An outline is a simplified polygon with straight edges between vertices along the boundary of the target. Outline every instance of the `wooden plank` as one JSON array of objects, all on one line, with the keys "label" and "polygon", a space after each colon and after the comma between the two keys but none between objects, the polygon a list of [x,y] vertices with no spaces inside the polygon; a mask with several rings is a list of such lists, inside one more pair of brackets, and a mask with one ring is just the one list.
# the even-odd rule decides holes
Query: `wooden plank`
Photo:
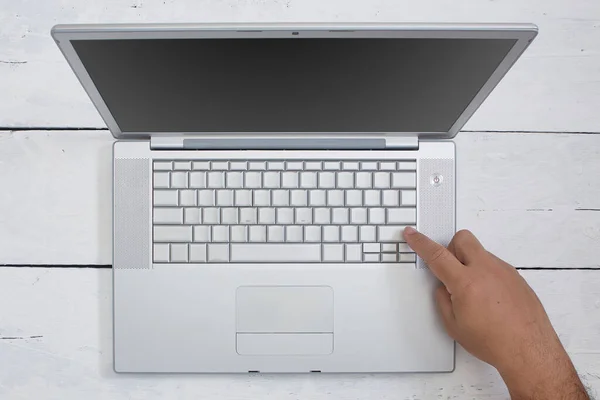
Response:
[{"label": "wooden plank", "polygon": [[[600,135],[518,134],[462,133],[457,137],[458,173],[458,227],[472,229],[490,249],[521,267],[580,268],[598,267],[600,262],[600,155]],[[0,132],[0,209],[5,210],[0,216],[0,264],[111,264],[111,155],[112,137],[105,131],[82,131],[78,132]]]},{"label": "wooden plank", "polygon": [[214,1],[110,0],[95,3],[76,0],[47,0],[40,6],[25,2],[7,2],[0,17],[0,86],[4,101],[0,102],[0,127],[45,127],[50,126],[73,127],[98,127],[104,125],[49,35],[50,28],[56,23],[189,22],[191,14],[196,22],[248,21],[255,22],[267,21],[380,22],[398,21],[413,22],[428,21],[451,22],[533,22],[539,24],[541,35],[466,127],[471,130],[552,131],[599,131],[600,115],[597,111],[600,100],[600,9],[596,0],[549,0],[463,1],[459,5],[450,0],[419,2],[407,0],[354,1],[332,0],[326,2],[319,0]]},{"label": "wooden plank", "polygon": [[[507,393],[503,383],[494,369],[470,356],[459,345],[455,372],[449,374],[315,375],[210,375],[116,375],[112,369],[111,270],[86,269],[0,268],[0,358],[4,367],[0,369],[0,398],[9,399],[52,398],[69,399],[127,399],[136,398],[155,399],[164,398],[277,399],[288,398],[317,399],[396,398],[400,399],[469,398],[506,399]],[[540,296],[560,336],[584,381],[595,391],[600,391],[600,335],[600,271],[529,271],[522,273]]]}]

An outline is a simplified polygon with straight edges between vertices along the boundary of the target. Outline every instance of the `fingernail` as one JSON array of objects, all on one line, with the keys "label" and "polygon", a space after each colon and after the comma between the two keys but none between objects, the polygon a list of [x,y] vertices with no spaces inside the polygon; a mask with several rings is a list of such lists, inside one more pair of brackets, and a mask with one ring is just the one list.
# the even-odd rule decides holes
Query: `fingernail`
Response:
[{"label": "fingernail", "polygon": [[411,235],[417,233],[417,230],[414,228],[409,226],[404,229],[404,234],[409,235]]}]

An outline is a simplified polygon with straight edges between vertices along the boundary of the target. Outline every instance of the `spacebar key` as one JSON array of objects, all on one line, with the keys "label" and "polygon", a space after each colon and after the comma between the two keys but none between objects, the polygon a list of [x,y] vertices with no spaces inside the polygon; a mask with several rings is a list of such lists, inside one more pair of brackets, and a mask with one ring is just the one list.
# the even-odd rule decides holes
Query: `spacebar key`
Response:
[{"label": "spacebar key", "polygon": [[283,263],[296,262],[302,263],[307,262],[321,262],[321,244],[275,244],[231,243],[231,253],[230,262],[239,262],[276,263],[281,262]]}]

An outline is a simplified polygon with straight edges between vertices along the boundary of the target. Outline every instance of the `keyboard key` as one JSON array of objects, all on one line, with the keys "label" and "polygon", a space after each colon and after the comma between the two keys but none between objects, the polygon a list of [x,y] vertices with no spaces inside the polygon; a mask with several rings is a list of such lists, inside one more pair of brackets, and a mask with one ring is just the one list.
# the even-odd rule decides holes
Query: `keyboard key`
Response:
[{"label": "keyboard key", "polygon": [[153,222],[156,224],[183,224],[183,208],[154,208],[153,213]]},{"label": "keyboard key", "polygon": [[398,243],[398,253],[412,253],[413,251],[407,243]]},{"label": "keyboard key", "polygon": [[386,222],[385,219],[385,209],[381,208],[372,208],[370,209],[369,210],[369,223],[372,224],[383,224]]},{"label": "keyboard key", "polygon": [[322,262],[344,262],[344,244],[323,244],[323,257]]},{"label": "keyboard key", "polygon": [[280,180],[280,176],[279,172],[265,172],[263,175],[263,187],[266,188],[279,188],[281,183]]},{"label": "keyboard key", "polygon": [[392,174],[392,187],[397,188],[403,188],[405,187],[412,188],[416,187],[416,173],[412,172],[397,172]]},{"label": "keyboard key", "polygon": [[374,175],[374,183],[373,187],[375,188],[382,189],[390,188],[390,173],[386,172],[376,172]]},{"label": "keyboard key", "polygon": [[254,191],[254,206],[261,207],[269,207],[271,204],[271,200],[270,196],[271,192],[267,190],[258,190]]},{"label": "keyboard key", "polygon": [[170,244],[154,244],[153,247],[153,260],[155,263],[168,262],[170,261],[169,256],[170,256],[169,245]]},{"label": "keyboard key", "polygon": [[320,161],[306,161],[305,164],[305,170],[320,170],[322,169],[322,165]]},{"label": "keyboard key", "polygon": [[314,226],[305,226],[304,229],[304,241],[307,242],[321,242],[321,228],[320,226],[316,226],[312,225]]},{"label": "keyboard key", "polygon": [[332,210],[332,223],[335,224],[348,224],[349,222],[349,210],[345,208],[336,208]]},{"label": "keyboard key", "polygon": [[153,177],[153,187],[156,188],[169,188],[170,184],[169,172],[154,172]]},{"label": "keyboard key", "polygon": [[416,262],[416,255],[413,253],[401,253],[397,256],[399,256],[399,262]]},{"label": "keyboard key", "polygon": [[361,162],[360,165],[360,169],[363,170],[377,170],[378,168],[377,162],[373,162],[369,161],[370,162]]},{"label": "keyboard key", "polygon": [[346,193],[346,206],[362,206],[363,204],[363,191],[359,190],[347,190]]},{"label": "keyboard key", "polygon": [[172,162],[168,161],[169,162],[159,161],[155,161],[153,164],[153,168],[156,172],[156,170],[167,171],[172,170]]},{"label": "keyboard key", "polygon": [[250,163],[249,161],[248,168],[250,170],[266,170],[266,162],[256,161],[251,161]]},{"label": "keyboard key", "polygon": [[207,183],[206,180],[206,173],[204,172],[191,172],[190,175],[190,187],[193,188],[206,188]]},{"label": "keyboard key", "polygon": [[211,231],[210,226],[203,225],[201,226],[195,226],[193,227],[193,231],[194,241],[197,242],[210,242],[211,240]]},{"label": "keyboard key", "polygon": [[247,172],[243,175],[245,175],[245,187],[248,188],[261,188],[262,186],[261,173],[259,172]]},{"label": "keyboard key", "polygon": [[284,227],[282,226],[268,226],[267,231],[267,237],[269,242],[283,242],[285,238]]},{"label": "keyboard key", "polygon": [[323,190],[312,190],[310,191],[309,192],[309,204],[311,207],[326,206],[326,192]]},{"label": "keyboard key", "polygon": [[186,208],[184,211],[184,223],[187,224],[193,225],[197,225],[201,223],[201,209],[197,208]]},{"label": "keyboard key", "polygon": [[318,184],[319,188],[335,188],[335,173],[331,172],[319,172],[318,175]]},{"label": "keyboard key", "polygon": [[258,222],[259,224],[268,225],[272,225],[276,223],[276,216],[275,209],[273,208],[259,208],[258,211]]},{"label": "keyboard key", "polygon": [[267,169],[269,170],[273,170],[280,171],[284,169],[284,162],[282,161],[273,161],[267,163]]},{"label": "keyboard key", "polygon": [[397,262],[398,256],[396,253],[382,253],[381,256],[381,262],[393,262],[391,263]]},{"label": "keyboard key", "polygon": [[363,242],[375,242],[376,240],[376,227],[374,226],[360,226],[360,241]]},{"label": "keyboard key", "polygon": [[358,242],[358,227],[356,226],[342,226],[341,229],[341,240],[344,242]]},{"label": "keyboard key", "polygon": [[416,223],[416,208],[394,208],[387,210],[387,223],[394,224],[392,223],[404,224],[408,225]]},{"label": "keyboard key", "polygon": [[282,187],[285,188],[289,188],[293,189],[299,187],[299,174],[296,172],[285,172],[283,173],[282,174]]},{"label": "keyboard key", "polygon": [[232,189],[236,189],[243,188],[243,173],[241,172],[227,172],[226,175],[226,187]]},{"label": "keyboard key", "polygon": [[192,166],[193,170],[201,170],[203,171],[210,170],[210,163],[207,161],[198,161],[196,162],[192,162]]},{"label": "keyboard key", "polygon": [[317,188],[317,173],[315,172],[301,172],[300,175],[300,187],[303,188]]},{"label": "keyboard key", "polygon": [[258,222],[257,215],[257,209],[255,208],[240,208],[239,213],[240,211],[240,215],[239,218],[241,224],[255,224]]},{"label": "keyboard key", "polygon": [[210,188],[217,188],[217,189],[226,187],[225,186],[225,176],[223,172],[216,172],[212,171],[207,173],[207,187]]},{"label": "keyboard key", "polygon": [[323,242],[339,242],[340,240],[340,231],[339,226],[333,226],[329,225],[331,226],[324,226],[323,229],[323,233],[322,231],[323,239],[322,237]]},{"label": "keyboard key", "polygon": [[398,169],[401,170],[416,170],[416,161],[412,161],[410,162],[399,162],[398,165]]},{"label": "keyboard key", "polygon": [[294,218],[293,208],[278,208],[276,210],[277,224],[285,225],[289,224],[293,224]]},{"label": "keyboard key", "polygon": [[404,206],[412,206],[416,205],[416,191],[412,190],[405,190],[401,191],[401,204]]},{"label": "keyboard key", "polygon": [[198,205],[204,207],[210,206],[214,206],[215,204],[215,191],[211,190],[199,190],[198,193]]},{"label": "keyboard key", "polygon": [[194,190],[181,190],[179,194],[180,196],[180,205],[183,206],[196,206],[197,204],[197,198],[196,191]]},{"label": "keyboard key", "polygon": [[237,224],[238,222],[238,210],[235,208],[222,208],[221,211],[221,223],[224,224],[228,225]]},{"label": "keyboard key", "polygon": [[361,262],[362,260],[362,256],[361,245],[359,244],[346,244],[345,247],[345,258],[346,262]]},{"label": "keyboard key", "polygon": [[372,174],[369,172],[360,172],[356,173],[356,187],[359,188],[371,188],[372,186]]},{"label": "keyboard key", "polygon": [[365,206],[378,206],[380,205],[381,193],[379,190],[365,190],[364,193],[364,202]]},{"label": "keyboard key", "polygon": [[399,206],[400,194],[400,192],[393,190],[386,190],[382,191],[382,204],[385,206],[391,207],[395,207]]},{"label": "keyboard key", "polygon": [[192,226],[153,226],[153,232],[154,242],[192,242]]},{"label": "keyboard key", "polygon": [[303,231],[302,226],[292,225],[290,225],[285,227],[285,238],[286,242],[302,242],[303,240]]},{"label": "keyboard key", "polygon": [[234,191],[230,190],[217,190],[216,193],[216,205],[220,207],[222,207],[233,206],[234,202]]},{"label": "keyboard key", "polygon": [[379,169],[382,170],[386,170],[391,171],[396,170],[396,163],[394,162],[380,162]]},{"label": "keyboard key", "polygon": [[381,251],[380,244],[378,243],[364,243],[363,246],[363,252],[366,253],[378,253]]},{"label": "keyboard key", "polygon": [[252,206],[252,192],[249,190],[236,190],[234,195],[235,201],[235,205],[238,206]]},{"label": "keyboard key", "polygon": [[203,208],[202,214],[203,224],[219,224],[220,222],[220,209],[218,208]]},{"label": "keyboard key", "polygon": [[288,190],[274,190],[272,193],[272,205],[276,207],[289,206],[290,202],[290,195]]},{"label": "keyboard key", "polygon": [[304,225],[307,224],[312,224],[312,209],[310,208],[296,208],[295,211],[295,223]]},{"label": "keyboard key", "polygon": [[403,231],[406,226],[377,226],[378,236],[378,242],[404,242],[402,234]]},{"label": "keyboard key", "polygon": [[214,170],[227,170],[229,169],[229,165],[228,161],[212,161],[211,164],[211,169]]},{"label": "keyboard key", "polygon": [[286,163],[286,169],[289,170],[304,170],[304,163],[301,161],[289,161],[287,162]]},{"label": "keyboard key", "polygon": [[325,161],[323,164],[323,169],[326,170],[332,170],[336,171],[341,169],[341,163],[338,161]]},{"label": "keyboard key", "polygon": [[208,252],[208,262],[229,262],[229,244],[207,244]]},{"label": "keyboard key", "polygon": [[292,206],[305,206],[308,204],[307,191],[305,190],[294,190],[290,191],[291,195],[291,199],[290,202]]},{"label": "keyboard key", "polygon": [[238,262],[276,263],[283,263],[294,262],[298,263],[321,262],[321,244],[315,244],[268,243],[261,244],[257,243],[245,244],[239,243],[231,244],[231,262]]},{"label": "keyboard key", "polygon": [[380,262],[380,254],[376,253],[367,253],[363,254],[363,262],[366,263],[376,263]]},{"label": "keyboard key", "polygon": [[176,161],[172,164],[174,164],[174,170],[185,170],[185,171],[193,169],[191,167],[191,162],[189,161]]},{"label": "keyboard key", "polygon": [[153,195],[153,204],[156,206],[178,206],[178,192],[175,190],[154,190]]},{"label": "keyboard key", "polygon": [[367,209],[363,208],[353,208],[351,209],[350,210],[350,223],[355,224],[367,224]]},{"label": "keyboard key", "polygon": [[235,171],[242,171],[247,170],[248,166],[247,162],[243,161],[231,161],[230,164],[230,170]]},{"label": "keyboard key", "polygon": [[172,172],[171,175],[171,188],[187,188],[188,186],[187,172]]},{"label": "keyboard key", "polygon": [[343,162],[342,165],[342,169],[345,170],[358,170],[359,168],[359,163],[357,162]]},{"label": "keyboard key", "polygon": [[323,225],[330,224],[331,220],[331,210],[328,208],[315,208],[314,211],[314,223],[317,224]]},{"label": "keyboard key", "polygon": [[395,243],[385,243],[381,244],[381,252],[392,253],[397,253],[398,251],[398,245]]},{"label": "keyboard key", "polygon": [[337,176],[337,187],[346,189],[355,187],[354,186],[354,173],[350,172],[339,172]]},{"label": "keyboard key", "polygon": [[341,190],[331,190],[327,191],[327,205],[335,207],[336,206],[344,206],[344,192]]},{"label": "keyboard key", "polygon": [[247,227],[245,226],[235,225],[237,226],[231,226],[230,229],[230,241],[235,242],[246,242],[248,241],[247,232]]},{"label": "keyboard key", "polygon": [[188,245],[186,244],[171,244],[171,250],[170,261],[173,263],[181,262],[182,263],[187,263],[188,259]]},{"label": "keyboard key", "polygon": [[252,242],[266,242],[267,239],[267,235],[266,226],[256,225],[254,226],[250,226],[249,229],[249,241]]},{"label": "keyboard key", "polygon": [[191,244],[190,247],[190,262],[194,262],[205,263],[207,258],[206,249],[206,245],[204,244]]}]

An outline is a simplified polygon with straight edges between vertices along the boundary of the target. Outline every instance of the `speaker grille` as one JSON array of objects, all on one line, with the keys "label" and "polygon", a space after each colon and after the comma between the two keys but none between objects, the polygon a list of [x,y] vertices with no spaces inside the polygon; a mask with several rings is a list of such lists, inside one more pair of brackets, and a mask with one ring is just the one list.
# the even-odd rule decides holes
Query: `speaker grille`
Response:
[{"label": "speaker grille", "polygon": [[[419,162],[419,189],[418,193],[419,199],[418,203],[419,207],[418,212],[419,230],[442,245],[447,246],[455,232],[455,176],[454,159],[421,159]],[[437,174],[443,177],[442,183],[438,186],[432,185],[432,178]],[[425,262],[419,258],[417,264],[417,268],[426,268]]]},{"label": "speaker grille", "polygon": [[147,269],[151,268],[150,257],[150,193],[149,189],[150,181],[149,172],[150,164],[148,159],[115,159],[114,168],[114,213],[113,268],[120,269]]}]

